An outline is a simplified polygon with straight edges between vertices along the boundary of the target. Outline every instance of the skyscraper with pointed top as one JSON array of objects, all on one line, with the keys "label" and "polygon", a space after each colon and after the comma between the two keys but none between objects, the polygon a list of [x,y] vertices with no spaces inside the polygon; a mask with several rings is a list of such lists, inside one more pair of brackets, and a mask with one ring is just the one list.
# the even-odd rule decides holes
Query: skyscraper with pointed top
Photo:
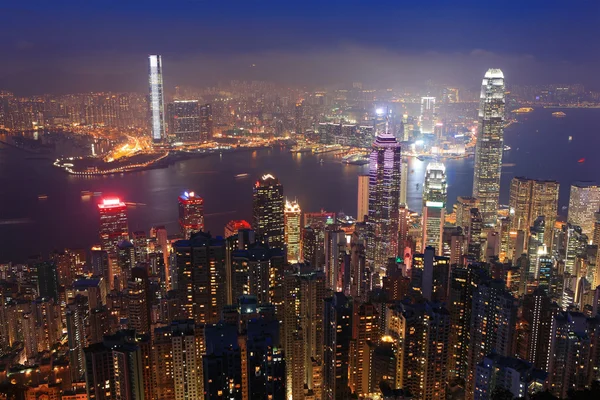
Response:
[{"label": "skyscraper with pointed top", "polygon": [[398,233],[401,178],[401,147],[394,136],[386,131],[378,134],[372,148],[369,166],[369,187],[368,236],[367,259],[376,272],[385,275],[385,268],[388,258],[397,256],[398,247]]},{"label": "skyscraper with pointed top", "polygon": [[475,154],[473,194],[479,201],[479,208],[485,226],[496,226],[500,187],[501,166],[502,162],[505,104],[505,92],[504,75],[500,69],[489,69],[486,73],[483,80],[480,98],[479,117],[479,126]]}]

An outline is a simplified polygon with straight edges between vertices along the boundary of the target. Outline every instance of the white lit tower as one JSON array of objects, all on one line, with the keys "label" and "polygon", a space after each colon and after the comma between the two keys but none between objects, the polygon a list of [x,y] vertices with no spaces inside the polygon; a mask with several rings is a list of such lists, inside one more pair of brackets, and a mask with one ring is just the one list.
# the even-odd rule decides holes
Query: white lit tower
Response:
[{"label": "white lit tower", "polygon": [[401,147],[394,136],[387,131],[378,133],[370,154],[369,173],[369,198],[367,259],[376,272],[385,275],[385,267],[389,257],[396,257],[398,248],[398,232],[401,179]]},{"label": "white lit tower", "polygon": [[435,97],[422,97],[421,102],[420,129],[422,134],[433,134],[435,127],[436,123],[435,116]]},{"label": "white lit tower", "polygon": [[499,199],[503,143],[505,104],[505,92],[504,75],[500,69],[489,69],[486,73],[483,80],[480,98],[479,117],[479,129],[477,135],[474,172],[473,195],[479,202],[479,206],[484,226],[495,226],[497,221],[497,215]]},{"label": "white lit tower", "polygon": [[424,248],[430,246],[436,248],[436,255],[442,255],[442,240],[447,198],[447,188],[445,168],[444,163],[432,162],[427,165],[423,193],[423,207],[422,216],[423,244]]},{"label": "white lit tower", "polygon": [[301,244],[301,210],[299,204],[295,201],[290,202],[286,198],[286,203],[284,212],[285,230],[285,241],[287,252],[287,261],[292,264],[300,262],[301,258],[300,254]]},{"label": "white lit tower", "polygon": [[165,125],[164,97],[163,90],[162,63],[160,55],[149,55],[149,100],[151,119],[151,132],[153,143],[159,143],[164,142],[166,138]]}]

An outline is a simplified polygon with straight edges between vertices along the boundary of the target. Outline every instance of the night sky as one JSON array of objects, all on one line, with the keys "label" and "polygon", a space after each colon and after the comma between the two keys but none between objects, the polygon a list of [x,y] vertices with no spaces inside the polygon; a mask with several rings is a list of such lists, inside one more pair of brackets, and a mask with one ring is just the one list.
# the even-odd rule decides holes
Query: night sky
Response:
[{"label": "night sky", "polygon": [[356,81],[393,87],[432,79],[437,82],[477,86],[484,71],[490,67],[502,67],[509,83],[581,82],[593,88],[600,88],[600,2],[596,0],[506,0],[493,2],[488,0],[372,1],[275,1],[133,0],[109,1],[36,0],[30,1],[0,0],[0,89],[9,89],[19,94],[54,93],[95,90],[144,91],[146,86],[146,56],[151,53],[162,54],[167,88],[177,85],[205,85],[231,79],[260,79],[287,83],[324,86]]}]

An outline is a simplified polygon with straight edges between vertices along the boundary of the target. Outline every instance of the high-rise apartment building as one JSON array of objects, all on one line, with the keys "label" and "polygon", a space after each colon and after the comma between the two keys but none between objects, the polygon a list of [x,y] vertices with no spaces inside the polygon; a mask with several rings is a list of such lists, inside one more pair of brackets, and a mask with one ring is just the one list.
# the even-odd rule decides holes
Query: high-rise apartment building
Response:
[{"label": "high-rise apartment building", "polygon": [[203,198],[198,196],[193,192],[185,192],[178,197],[179,211],[179,225],[184,239],[186,239],[193,233],[204,230],[204,202]]},{"label": "high-rise apartment building", "polygon": [[285,229],[285,242],[287,254],[287,261],[292,264],[297,263],[301,261],[301,210],[299,204],[295,201],[290,202],[286,200],[284,215]]},{"label": "high-rise apartment building", "polygon": [[208,103],[200,106],[200,141],[204,142],[212,140],[213,136],[213,119],[212,108],[211,104]]},{"label": "high-rise apartment building", "polygon": [[568,223],[581,227],[583,233],[589,236],[593,235],[594,216],[596,212],[600,210],[600,186],[591,182],[579,182],[572,185],[570,189],[568,216]]},{"label": "high-rise apartment building", "polygon": [[284,215],[285,207],[285,203],[283,193],[283,187],[277,178],[270,174],[266,174],[257,180],[253,188],[253,227],[256,233],[257,240],[262,241],[270,247],[284,249],[285,241],[285,219]]},{"label": "high-rise apartment building", "polygon": [[350,398],[349,378],[350,370],[350,343],[352,339],[353,323],[353,312],[351,300],[342,293],[334,293],[333,296],[324,301],[323,328],[324,345],[323,350],[323,400],[344,400]]},{"label": "high-rise apartment building", "polygon": [[479,115],[479,126],[475,154],[473,197],[477,198],[484,225],[495,226],[496,224],[499,201],[501,168],[503,151],[503,145],[505,104],[505,92],[504,75],[500,69],[489,69],[483,79],[480,98]]},{"label": "high-rise apartment building", "polygon": [[421,112],[420,116],[421,134],[433,134],[435,129],[436,122],[435,115],[435,105],[436,97],[421,97]]},{"label": "high-rise apartment building", "polygon": [[374,142],[370,157],[369,172],[369,206],[367,259],[374,272],[380,272],[380,275],[385,275],[385,268],[388,258],[397,256],[398,248],[398,212],[400,204],[401,160],[401,147],[394,136],[386,132],[380,132]]},{"label": "high-rise apartment building", "polygon": [[446,180],[445,167],[442,163],[432,162],[426,168],[426,172],[423,193],[423,208],[422,225],[423,235],[422,246],[426,247],[430,246],[436,249],[436,255],[442,255],[443,248],[442,243],[442,236],[444,227],[447,197],[447,185]]},{"label": "high-rise apartment building", "polygon": [[166,141],[165,122],[164,97],[163,90],[162,61],[160,55],[149,55],[149,100],[151,120],[151,135],[154,143],[160,143]]},{"label": "high-rise apartment building", "polygon": [[357,222],[363,222],[366,216],[368,216],[369,210],[369,175],[358,175],[358,189]]},{"label": "high-rise apartment building", "polygon": [[169,124],[168,128],[169,136],[172,141],[179,142],[196,143],[201,141],[201,128],[200,107],[197,100],[177,100],[172,103],[168,104],[167,111]]}]

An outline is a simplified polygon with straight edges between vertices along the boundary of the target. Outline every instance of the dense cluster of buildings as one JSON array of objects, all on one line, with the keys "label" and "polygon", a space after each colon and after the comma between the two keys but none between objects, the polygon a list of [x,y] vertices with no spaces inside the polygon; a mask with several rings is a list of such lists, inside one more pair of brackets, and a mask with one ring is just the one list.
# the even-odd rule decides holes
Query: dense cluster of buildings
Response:
[{"label": "dense cluster of buildings", "polygon": [[[273,399],[340,400],[352,398],[379,399],[493,399],[501,393],[520,399],[545,391],[561,399],[570,392],[589,388],[600,379],[600,274],[598,256],[600,241],[600,186],[585,181],[571,186],[568,216],[564,222],[558,217],[558,182],[516,177],[511,180],[509,210],[500,209],[499,200],[506,98],[503,71],[491,68],[483,77],[476,142],[473,193],[459,197],[449,215],[445,165],[437,161],[429,163],[425,171],[422,210],[407,209],[402,157],[403,128],[392,131],[390,114],[385,111],[380,128],[373,131],[368,176],[359,176],[357,219],[323,210],[303,213],[298,201],[285,198],[284,185],[274,174],[263,174],[248,191],[253,211],[251,218],[228,222],[223,235],[212,236],[204,230],[204,202],[200,194],[186,191],[178,199],[180,233],[168,235],[164,227],[153,227],[150,232],[129,230],[126,205],[117,198],[105,198],[99,205],[99,243],[90,253],[68,250],[22,264],[0,264],[0,393],[7,398],[47,399]],[[166,136],[165,119],[179,140],[204,140],[207,113],[198,101],[178,100],[164,108],[160,57],[150,56],[151,137],[160,143]],[[424,134],[436,135],[436,97],[423,97],[418,125]],[[321,138],[353,137],[361,126],[328,124],[317,132]],[[296,104],[298,129],[304,130],[304,102]],[[458,94],[447,90],[444,102]]]}]

